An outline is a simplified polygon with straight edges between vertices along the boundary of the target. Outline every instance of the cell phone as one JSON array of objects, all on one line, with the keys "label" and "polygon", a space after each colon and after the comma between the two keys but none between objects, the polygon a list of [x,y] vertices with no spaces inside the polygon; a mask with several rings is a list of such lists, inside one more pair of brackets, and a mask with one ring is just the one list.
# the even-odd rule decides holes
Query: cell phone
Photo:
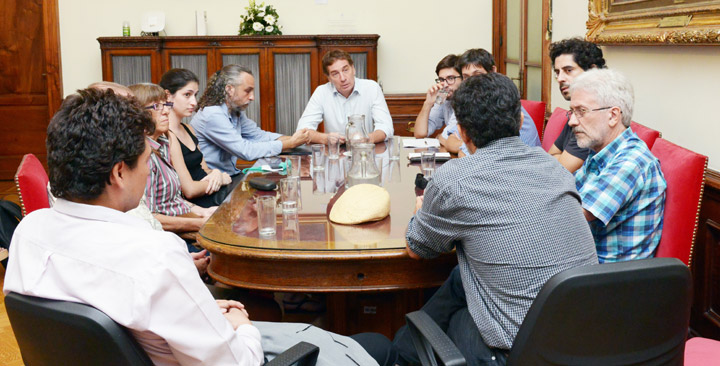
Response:
[{"label": "cell phone", "polygon": [[277,188],[277,184],[273,181],[269,179],[258,177],[254,177],[256,178],[251,178],[249,181],[249,185],[253,188],[264,191],[271,191],[276,189]]}]

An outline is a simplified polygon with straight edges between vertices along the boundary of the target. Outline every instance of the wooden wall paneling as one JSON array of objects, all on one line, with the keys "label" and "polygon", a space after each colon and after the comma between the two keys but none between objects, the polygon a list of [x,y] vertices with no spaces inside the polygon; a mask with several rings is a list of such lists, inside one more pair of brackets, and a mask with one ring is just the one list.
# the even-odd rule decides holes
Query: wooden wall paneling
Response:
[{"label": "wooden wall paneling", "polygon": [[48,108],[48,118],[51,118],[59,108],[63,99],[63,85],[62,81],[60,47],[59,27],[58,0],[45,0],[43,3],[43,22],[45,57],[45,77],[47,90]]},{"label": "wooden wall paneling", "polygon": [[408,129],[408,122],[414,122],[421,109],[425,99],[425,94],[387,94],[385,97],[389,111],[393,120],[394,135],[399,136],[413,136],[413,131]]},{"label": "wooden wall paneling", "polygon": [[690,325],[693,333],[705,337],[720,340],[720,172],[709,170],[706,174],[706,182],[700,214],[698,233],[695,244],[692,270],[694,285],[694,298]]}]

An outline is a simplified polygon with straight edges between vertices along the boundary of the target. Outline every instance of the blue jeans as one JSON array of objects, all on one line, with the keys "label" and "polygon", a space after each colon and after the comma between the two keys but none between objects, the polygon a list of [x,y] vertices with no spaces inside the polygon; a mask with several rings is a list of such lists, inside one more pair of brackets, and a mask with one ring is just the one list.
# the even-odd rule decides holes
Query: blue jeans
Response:
[{"label": "blue jeans", "polygon": [[[446,281],[422,308],[439,326],[449,337],[458,348],[465,358],[469,366],[491,365],[502,366],[506,364],[506,351],[488,347],[484,342],[478,329],[467,308],[467,303],[459,269],[456,265]],[[419,360],[410,335],[407,324],[398,330],[394,338],[393,345],[397,351],[400,365],[407,364],[419,364]]]}]

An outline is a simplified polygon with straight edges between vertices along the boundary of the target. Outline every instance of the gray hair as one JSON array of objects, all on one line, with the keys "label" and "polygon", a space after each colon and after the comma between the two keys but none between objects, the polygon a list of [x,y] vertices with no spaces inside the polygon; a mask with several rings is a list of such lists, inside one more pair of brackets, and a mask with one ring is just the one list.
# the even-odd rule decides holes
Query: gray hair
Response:
[{"label": "gray hair", "polygon": [[206,89],[198,104],[199,109],[209,106],[220,105],[225,103],[227,95],[225,89],[226,85],[238,86],[242,84],[242,80],[241,75],[244,73],[252,75],[251,70],[245,66],[233,64],[230,64],[225,66],[214,74],[211,77],[208,81]]},{"label": "gray hair", "polygon": [[571,97],[576,91],[580,90],[594,95],[598,104],[602,107],[619,107],[622,114],[622,122],[625,127],[629,127],[632,119],[634,103],[634,93],[632,85],[626,77],[620,72],[609,69],[598,69],[594,68],[583,73],[575,79],[570,88]]}]

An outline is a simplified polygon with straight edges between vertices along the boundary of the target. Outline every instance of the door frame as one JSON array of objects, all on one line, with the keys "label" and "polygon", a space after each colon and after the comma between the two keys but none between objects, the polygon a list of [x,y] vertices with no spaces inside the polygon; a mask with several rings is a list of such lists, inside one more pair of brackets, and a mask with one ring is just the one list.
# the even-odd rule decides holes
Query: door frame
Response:
[{"label": "door frame", "polygon": [[43,27],[44,35],[45,67],[44,76],[45,74],[48,100],[48,121],[53,116],[60,107],[63,99],[63,93],[62,72],[60,48],[58,0],[43,0]]},{"label": "door frame", "polygon": [[[542,101],[546,103],[546,113],[550,110],[551,100],[552,66],[549,57],[549,46],[552,41],[552,0],[543,0],[542,12],[542,16],[544,20],[542,47],[542,78],[541,97]],[[507,0],[493,0],[493,52],[498,72],[505,74],[505,60],[507,56],[506,41],[507,34],[505,21],[507,12]],[[522,55],[523,61],[527,59],[527,12],[522,13],[521,29],[523,36],[521,43],[523,50]],[[520,66],[523,73],[523,79],[527,81],[527,69],[523,63]],[[536,0],[522,0],[522,9],[527,9],[527,2]],[[526,92],[522,93],[521,98],[526,98]]]}]

